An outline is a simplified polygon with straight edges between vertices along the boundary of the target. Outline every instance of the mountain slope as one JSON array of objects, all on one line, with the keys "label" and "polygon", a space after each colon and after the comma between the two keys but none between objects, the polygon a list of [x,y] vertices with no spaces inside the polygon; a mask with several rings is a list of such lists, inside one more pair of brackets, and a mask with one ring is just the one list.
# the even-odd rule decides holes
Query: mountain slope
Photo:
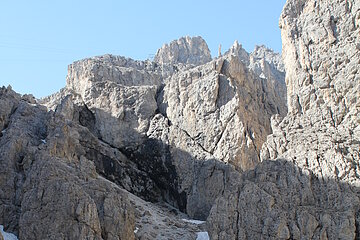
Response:
[{"label": "mountain slope", "polygon": [[[0,221],[7,231],[16,233],[20,239],[148,239],[164,239],[180,236],[184,239],[194,239],[197,232],[204,232],[204,226],[185,223],[180,219],[188,217],[205,220],[216,198],[221,195],[233,174],[252,168],[259,162],[260,147],[270,131],[270,119],[273,114],[286,115],[286,106],[283,94],[285,90],[282,68],[271,62],[279,56],[268,50],[246,62],[234,51],[214,60],[210,59],[206,43],[198,37],[192,38],[187,37],[174,42],[178,49],[201,44],[203,51],[192,50],[180,56],[178,52],[162,47],[154,61],[139,61],[108,55],[78,61],[69,66],[66,87],[56,94],[38,101],[29,96],[21,96],[10,89],[2,88],[0,96],[2,108],[0,122],[3,131],[0,138],[1,164],[5,170],[0,183],[2,191]],[[240,52],[241,47],[237,45],[233,48]],[[165,221],[164,225],[156,221]],[[165,56],[172,60],[167,62]]]}]

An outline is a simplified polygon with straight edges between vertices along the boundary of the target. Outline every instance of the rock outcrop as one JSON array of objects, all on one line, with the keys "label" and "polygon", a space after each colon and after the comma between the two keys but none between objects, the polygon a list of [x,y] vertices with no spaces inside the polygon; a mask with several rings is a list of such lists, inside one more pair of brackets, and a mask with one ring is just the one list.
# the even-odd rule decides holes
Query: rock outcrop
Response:
[{"label": "rock outcrop", "polygon": [[[160,95],[160,112],[170,120],[173,126],[180,129],[196,142],[202,151],[214,158],[233,165],[240,170],[252,169],[259,161],[259,150],[270,130],[270,119],[273,114],[279,114],[284,115],[286,111],[285,105],[275,88],[265,88],[270,83],[265,79],[258,77],[235,55],[228,54],[221,58],[204,65],[173,75],[168,81]],[[178,146],[185,151],[189,149]]]},{"label": "rock outcrop", "polygon": [[37,102],[30,94],[22,96],[13,92],[10,88],[2,88],[0,95],[0,125],[2,132],[0,137],[1,193],[0,221],[8,231],[16,233],[20,239],[163,239],[178,237],[185,239],[195,239],[197,233],[205,231],[204,225],[180,220],[190,217],[205,221],[216,199],[224,192],[233,175],[255,167],[260,162],[260,148],[270,132],[270,119],[273,114],[286,115],[286,105],[281,87],[283,68],[276,54],[263,48],[249,55],[238,44],[222,57],[212,60],[206,42],[199,37],[185,37],[161,48],[153,61],[140,61],[108,55],[78,61],[69,66],[66,87],[55,94]]},{"label": "rock outcrop", "polygon": [[[274,119],[273,124],[274,134],[270,136],[262,152],[263,159],[285,158],[295,162],[301,167],[310,169],[321,176],[342,180],[350,183],[357,184],[358,169],[357,168],[359,143],[360,135],[360,115],[359,84],[360,80],[358,73],[360,51],[357,45],[360,29],[357,25],[357,17],[360,6],[356,1],[347,1],[319,3],[312,1],[308,1],[300,8],[290,1],[284,9],[280,23],[282,29],[284,57],[287,70],[288,99],[289,115],[280,123]],[[316,20],[319,14],[323,16],[321,20]],[[293,37],[294,32],[298,38]]]},{"label": "rock outcrop", "polygon": [[359,76],[358,71],[360,52],[358,45],[360,28],[358,23],[360,8],[359,1],[318,1],[308,0],[302,1],[288,0],[280,19],[283,43],[283,56],[286,72],[287,95],[289,111],[283,121],[276,116],[271,119],[273,132],[262,147],[261,155],[262,161],[255,169],[233,177],[222,197],[217,200],[208,219],[211,239],[358,239],[360,235],[359,214],[359,171],[360,127]]},{"label": "rock outcrop", "polygon": [[[205,42],[201,37],[185,37],[165,45],[158,51],[153,61],[137,61],[122,57],[108,55],[81,60],[70,65],[66,87],[57,93],[39,101],[30,95],[19,95],[9,88],[0,88],[0,224],[23,239],[195,239],[201,232],[208,231],[212,239],[360,239],[360,183],[359,179],[360,143],[359,61],[360,3],[354,0],[323,1],[307,0],[288,0],[280,19],[283,43],[283,64],[279,55],[261,45],[248,54],[237,41],[223,56],[213,59]],[[195,221],[188,218],[208,221]]]},{"label": "rock outcrop", "polygon": [[[226,179],[225,169],[230,169],[222,163],[229,163],[240,170],[252,168],[259,162],[260,147],[270,132],[270,119],[273,114],[285,115],[286,107],[281,94],[284,89],[275,88],[273,79],[259,77],[249,68],[250,60],[244,65],[239,54],[227,53],[221,58],[196,67],[192,63],[176,73],[166,70],[184,63],[179,60],[172,65],[168,61],[165,67],[160,67],[148,62],[140,62],[113,56],[97,57],[76,62],[70,66],[67,81],[67,87],[58,94],[43,100],[47,106],[54,109],[62,99],[69,98],[76,99],[77,104],[84,107],[88,119],[86,127],[96,136],[103,141],[118,149],[132,162],[136,163],[141,170],[148,173],[155,185],[162,186],[158,196],[194,217],[205,219],[216,197],[221,193],[227,181],[222,180],[220,185],[219,179]],[[149,78],[143,77],[138,79],[138,75],[127,75],[122,79],[123,72],[136,72],[142,70],[141,76],[154,76]],[[194,45],[204,40],[197,38],[186,38],[188,42]],[[147,200],[158,198],[148,192],[142,192],[142,197],[153,196]],[[218,168],[219,175],[211,176],[209,180],[207,175]],[[264,53],[257,61],[269,62]],[[125,189],[137,194],[141,193],[133,187]],[[204,193],[199,188],[213,189]],[[200,187],[198,178],[204,178]],[[193,58],[197,53],[191,53],[188,57]],[[177,41],[181,45],[185,38]],[[159,52],[167,50],[166,45]],[[155,172],[153,166],[158,166]]]},{"label": "rock outcrop", "polygon": [[90,133],[87,129],[68,121],[57,112],[48,112],[46,107],[36,104],[32,104],[25,100],[21,99],[10,89],[2,88],[0,95],[2,100],[10,98],[14,105],[14,110],[6,115],[3,119],[9,119],[0,140],[1,184],[1,220],[8,231],[16,233],[20,239],[127,239],[134,239],[134,213],[127,196],[122,190],[101,178],[95,169],[94,163],[86,158],[86,154],[79,141],[80,137],[88,138]]},{"label": "rock outcrop", "polygon": [[211,61],[211,56],[210,51],[205,41],[200,37],[190,37],[186,36],[188,37],[183,37],[170,43],[163,46],[158,50],[154,58],[154,62],[160,64],[175,64],[179,63],[191,65],[201,65]]},{"label": "rock outcrop", "polygon": [[[205,42],[201,37],[185,37],[165,45],[158,51],[153,61],[137,61],[122,57],[107,55],[77,61],[68,67],[67,86],[55,94],[38,101],[31,95],[18,95],[9,87],[0,89],[0,222],[7,232],[15,233],[21,239],[193,239],[207,231],[213,239],[360,239],[360,152],[360,75],[358,71],[360,55],[360,3],[356,0],[288,0],[280,19],[283,43],[283,63],[279,55],[261,45],[248,54],[237,41],[223,56],[213,59]],[[195,221],[188,218],[207,221]]]}]

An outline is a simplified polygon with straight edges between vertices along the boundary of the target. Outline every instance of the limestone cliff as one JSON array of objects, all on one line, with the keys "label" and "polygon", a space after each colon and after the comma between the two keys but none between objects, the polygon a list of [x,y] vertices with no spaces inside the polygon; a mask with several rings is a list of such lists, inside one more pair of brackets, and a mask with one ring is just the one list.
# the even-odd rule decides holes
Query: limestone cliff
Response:
[{"label": "limestone cliff", "polygon": [[[39,101],[28,95],[21,96],[8,88],[2,88],[0,95],[0,124],[2,131],[0,138],[0,162],[3,170],[0,181],[1,189],[0,223],[4,225],[6,230],[15,233],[22,239],[164,239],[178,237],[185,239],[194,239],[197,232],[204,231],[204,226],[181,220],[188,217],[205,220],[217,197],[221,195],[235,173],[254,168],[260,162],[260,148],[270,132],[270,117],[275,114],[286,115],[285,90],[282,66],[278,55],[264,48],[249,54],[237,44],[230,51],[220,58],[212,60],[206,42],[199,37],[185,37],[161,48],[153,61],[137,61],[122,57],[108,55],[77,61],[69,66],[66,87],[59,92]],[[245,62],[242,55],[248,56]]]},{"label": "limestone cliff", "polygon": [[[257,46],[253,52],[248,54],[237,41],[223,56],[212,59],[206,42],[200,37],[183,37],[161,47],[153,60],[139,61],[112,55],[93,57],[75,62],[69,66],[66,86],[57,93],[40,100],[28,95],[19,95],[9,87],[0,88],[0,225],[22,239],[194,239],[206,230],[213,239],[360,239],[359,167],[360,131],[359,73],[360,3],[356,0],[288,0],[280,18],[283,43],[282,57],[263,46]],[[187,218],[193,218],[205,221],[194,221]]]},{"label": "limestone cliff", "polygon": [[360,49],[358,45],[360,35],[359,20],[360,6],[359,1],[340,1],[288,0],[280,19],[283,44],[283,56],[286,72],[287,96],[289,111],[283,121],[276,116],[272,118],[272,133],[262,147],[261,155],[262,161],[255,169],[233,178],[233,182],[214,206],[208,221],[212,239],[358,239],[360,235],[359,208],[359,167],[360,131],[359,73],[358,73]]},{"label": "limestone cliff", "polygon": [[0,225],[4,225],[6,232],[13,232],[21,239],[193,239],[208,230],[211,239],[360,239],[359,163],[360,135],[359,68],[360,4],[357,0],[288,0],[280,18],[283,43],[282,57],[263,46],[257,46],[253,52],[248,54],[237,41],[223,56],[212,59],[205,41],[200,37],[185,37],[160,47],[153,61],[139,61],[112,55],[93,57],[75,62],[69,66],[66,86],[57,93],[40,100],[28,95],[19,95],[9,87],[0,88]]}]

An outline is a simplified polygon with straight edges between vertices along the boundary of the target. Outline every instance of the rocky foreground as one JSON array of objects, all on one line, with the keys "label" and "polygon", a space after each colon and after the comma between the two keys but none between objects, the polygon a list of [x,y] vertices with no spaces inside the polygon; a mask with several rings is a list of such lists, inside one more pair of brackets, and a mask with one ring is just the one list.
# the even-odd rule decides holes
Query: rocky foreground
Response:
[{"label": "rocky foreground", "polygon": [[288,0],[280,19],[283,43],[283,62],[280,56],[263,46],[256,47],[252,53],[247,53],[237,42],[223,55],[213,59],[205,41],[200,37],[185,37],[165,45],[159,49],[153,61],[137,61],[122,57],[108,55],[81,60],[69,66],[66,87],[55,94],[37,101],[30,95],[19,95],[9,87],[0,89],[0,224],[20,239],[197,239],[208,236],[213,239],[360,239],[359,165],[360,133],[360,75],[358,71],[360,55],[360,3],[354,0],[327,1],[303,0]]}]

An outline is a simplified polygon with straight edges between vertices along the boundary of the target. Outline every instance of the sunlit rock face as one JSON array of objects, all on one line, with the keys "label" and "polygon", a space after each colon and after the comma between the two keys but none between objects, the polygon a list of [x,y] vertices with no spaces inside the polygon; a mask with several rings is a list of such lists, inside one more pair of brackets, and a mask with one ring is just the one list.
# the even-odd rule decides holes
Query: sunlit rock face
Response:
[{"label": "sunlit rock face", "polygon": [[185,37],[162,46],[153,60],[139,61],[112,55],[99,56],[77,61],[69,66],[66,87],[51,96],[38,100],[29,95],[22,96],[7,88],[0,89],[0,163],[2,167],[0,178],[0,224],[4,225],[6,231],[14,233],[21,239],[145,239],[164,239],[179,237],[183,239],[195,239],[198,234],[207,231],[204,223],[181,220],[189,217],[202,220],[206,220],[215,201],[238,175],[256,167],[260,162],[260,150],[271,130],[271,116],[276,114],[281,118],[287,113],[283,65],[278,54],[262,46],[256,47],[253,53],[247,53],[237,42],[222,56],[212,59],[206,42],[200,37]]},{"label": "sunlit rock face", "polygon": [[359,19],[360,5],[359,1],[298,1],[288,0],[281,15],[280,22],[283,44],[283,57],[286,73],[288,113],[284,120],[275,115],[271,121],[273,133],[267,137],[260,154],[262,162],[254,169],[232,179],[236,179],[216,202],[208,219],[209,229],[213,229],[210,234],[213,239],[359,239],[359,166],[360,132],[359,75],[358,71],[360,52],[358,44],[360,36]]},{"label": "sunlit rock face", "polygon": [[211,61],[211,56],[210,51],[206,42],[200,37],[190,37],[186,36],[188,37],[183,37],[177,40],[175,40],[168,44],[163,45],[157,52],[154,58],[154,62],[160,64],[174,64],[179,63],[193,65],[201,65]]}]

